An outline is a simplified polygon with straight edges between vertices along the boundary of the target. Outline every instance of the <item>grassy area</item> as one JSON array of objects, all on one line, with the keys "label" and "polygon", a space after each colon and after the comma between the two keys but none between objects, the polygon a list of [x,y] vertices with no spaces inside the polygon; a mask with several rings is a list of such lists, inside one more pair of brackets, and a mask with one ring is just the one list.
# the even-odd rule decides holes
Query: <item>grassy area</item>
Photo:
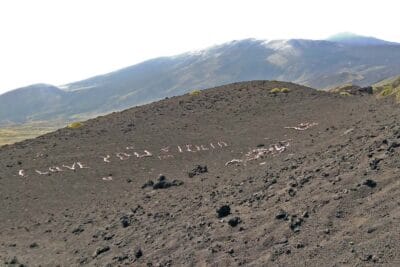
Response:
[{"label": "grassy area", "polygon": [[28,124],[9,126],[0,127],[0,146],[7,144],[10,144],[24,140],[36,137],[63,127],[65,125],[59,124],[33,123],[35,124]]},{"label": "grassy area", "polygon": [[374,90],[374,92],[378,94],[378,96],[382,97],[393,96],[395,97],[396,101],[400,103],[400,77],[395,77],[397,78],[393,78],[386,80],[385,80],[373,86]]}]

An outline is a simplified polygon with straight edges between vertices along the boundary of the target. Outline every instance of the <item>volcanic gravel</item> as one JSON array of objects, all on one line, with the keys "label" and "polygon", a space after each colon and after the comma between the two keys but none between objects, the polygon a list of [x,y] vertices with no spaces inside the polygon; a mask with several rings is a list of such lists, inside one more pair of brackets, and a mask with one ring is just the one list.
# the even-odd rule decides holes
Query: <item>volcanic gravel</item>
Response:
[{"label": "volcanic gravel", "polygon": [[[347,96],[319,91],[290,83],[254,81],[232,84],[202,91],[199,95],[186,95],[172,98],[86,121],[80,129],[64,128],[38,138],[0,147],[0,266],[380,266],[400,266],[400,137],[399,106],[389,99],[379,99],[367,94]],[[289,88],[289,93],[269,93],[272,88]]]}]

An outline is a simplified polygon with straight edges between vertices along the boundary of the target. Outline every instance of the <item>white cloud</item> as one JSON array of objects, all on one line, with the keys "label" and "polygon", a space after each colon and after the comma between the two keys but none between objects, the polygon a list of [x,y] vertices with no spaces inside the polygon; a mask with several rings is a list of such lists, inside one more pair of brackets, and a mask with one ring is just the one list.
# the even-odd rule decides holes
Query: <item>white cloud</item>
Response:
[{"label": "white cloud", "polygon": [[249,0],[245,1],[223,0],[214,1],[208,0],[197,1],[183,0],[158,1],[154,0],[139,1],[123,0],[12,0],[14,1],[0,1],[0,93],[20,86],[41,82],[59,85],[134,64],[149,58],[166,55],[172,55],[190,50],[199,49],[227,41],[252,37],[262,39],[306,38],[321,39],[337,32],[348,31],[400,42],[400,33],[396,30],[398,5],[395,0],[367,1],[276,0],[268,1]]}]

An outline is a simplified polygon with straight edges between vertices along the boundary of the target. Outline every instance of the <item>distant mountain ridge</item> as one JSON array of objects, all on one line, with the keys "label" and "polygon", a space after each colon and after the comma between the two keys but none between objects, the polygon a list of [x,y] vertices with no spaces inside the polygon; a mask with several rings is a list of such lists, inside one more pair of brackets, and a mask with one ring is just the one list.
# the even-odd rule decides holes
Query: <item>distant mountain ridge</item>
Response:
[{"label": "distant mountain ridge", "polygon": [[186,53],[171,57],[162,57],[149,60],[117,71],[58,87],[49,85],[34,85],[14,90],[0,96],[0,123],[20,123],[39,120],[77,120],[124,109],[175,95],[180,95],[195,89],[202,89],[235,82],[254,80],[276,80],[289,81],[321,89],[325,89],[351,83],[363,86],[400,74],[400,45],[369,37],[349,36],[327,40],[306,40],[298,39],[265,41],[265,40],[248,39],[230,42],[199,51]]},{"label": "distant mountain ridge", "polygon": [[327,40],[329,41],[350,45],[366,46],[385,45],[400,45],[397,43],[391,42],[375,38],[376,37],[371,37],[363,36],[347,32],[342,32],[344,33],[339,33],[328,38]]}]

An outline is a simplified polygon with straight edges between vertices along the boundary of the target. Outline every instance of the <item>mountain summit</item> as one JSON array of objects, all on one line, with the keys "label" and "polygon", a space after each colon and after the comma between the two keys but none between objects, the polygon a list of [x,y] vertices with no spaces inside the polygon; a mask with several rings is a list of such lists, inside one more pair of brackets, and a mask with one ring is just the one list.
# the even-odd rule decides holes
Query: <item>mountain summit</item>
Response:
[{"label": "mountain summit", "polygon": [[388,45],[393,45],[398,44],[373,37],[358,35],[353,33],[347,32],[342,32],[329,37],[329,38],[326,39],[329,41],[350,45],[365,46]]}]

